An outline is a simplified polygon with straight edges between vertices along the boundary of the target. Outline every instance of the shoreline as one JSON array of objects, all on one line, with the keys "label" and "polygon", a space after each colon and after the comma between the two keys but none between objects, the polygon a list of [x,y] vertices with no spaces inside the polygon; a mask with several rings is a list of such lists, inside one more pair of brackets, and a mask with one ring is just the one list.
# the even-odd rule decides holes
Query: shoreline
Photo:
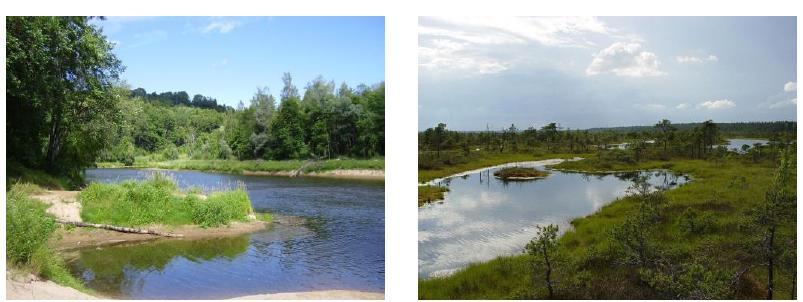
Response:
[{"label": "shoreline", "polygon": [[574,161],[584,159],[580,157],[575,157],[570,159],[564,159],[558,158],[548,159],[533,161],[517,161],[511,162],[469,170],[457,173],[443,177],[433,179],[427,182],[419,183],[419,186],[426,185],[436,185],[446,179],[451,178],[463,176],[472,174],[495,168],[514,167],[518,165],[535,166],[549,166],[556,165],[565,161]]},{"label": "shoreline", "polygon": [[130,169],[160,171],[194,171],[216,173],[220,173],[249,176],[265,176],[288,177],[313,177],[343,179],[370,180],[383,181],[385,178],[384,170],[364,169],[338,169],[321,171],[301,172],[297,175],[293,176],[294,170],[262,171],[243,170],[239,172],[235,172],[209,169],[190,169],[147,167],[97,167],[94,169]]},{"label": "shoreline", "polygon": [[[6,299],[11,300],[86,300],[111,299],[95,294],[91,294],[85,293],[70,287],[64,286],[48,280],[44,280],[28,273],[18,272],[7,269],[6,274]],[[240,296],[227,299],[230,300],[325,300],[329,299],[340,300],[383,300],[385,296],[383,292],[376,292],[353,290],[332,289],[334,290],[322,290],[291,292],[285,292]]]}]

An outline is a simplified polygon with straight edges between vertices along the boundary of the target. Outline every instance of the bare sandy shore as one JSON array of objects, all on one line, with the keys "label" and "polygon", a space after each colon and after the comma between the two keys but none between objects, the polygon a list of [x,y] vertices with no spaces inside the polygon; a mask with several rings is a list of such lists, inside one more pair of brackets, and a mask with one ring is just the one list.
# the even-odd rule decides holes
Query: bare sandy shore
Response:
[{"label": "bare sandy shore", "polygon": [[255,295],[234,298],[231,300],[384,300],[384,293],[347,290],[325,290],[321,291],[296,292],[284,293],[279,293]]},{"label": "bare sandy shore", "polygon": [[[139,242],[164,238],[160,236],[145,234],[124,233],[102,229],[86,228],[74,228],[69,230],[65,229],[58,229],[54,246],[56,250],[67,250],[97,246],[134,242]],[[233,236],[252,233],[263,229],[269,224],[261,221],[250,221],[248,222],[233,222],[229,225],[215,228],[202,228],[199,226],[167,226],[155,225],[145,226],[141,228],[183,235],[179,238],[171,238],[168,240],[190,240],[208,238]]]},{"label": "bare sandy shore", "polygon": [[27,273],[11,272],[7,271],[6,278],[6,299],[13,300],[77,300],[100,299],[69,287],[63,286],[47,280],[42,280],[35,276]]},{"label": "bare sandy shore", "polygon": [[[42,280],[30,274],[17,272],[11,272],[7,271],[6,278],[6,299],[13,300],[79,300],[106,299],[106,298],[93,296],[79,291],[75,289],[57,284],[51,281]],[[320,291],[277,293],[245,296],[233,298],[233,300],[384,300],[384,294],[377,292],[369,292],[349,290],[324,290]]]}]

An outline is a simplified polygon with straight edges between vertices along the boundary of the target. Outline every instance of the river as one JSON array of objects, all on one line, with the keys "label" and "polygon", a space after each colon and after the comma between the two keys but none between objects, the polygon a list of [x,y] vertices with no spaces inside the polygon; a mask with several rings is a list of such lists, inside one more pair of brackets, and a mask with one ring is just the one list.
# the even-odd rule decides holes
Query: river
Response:
[{"label": "river", "polygon": [[[204,192],[234,187],[239,182],[245,185],[255,211],[304,217],[307,221],[304,225],[295,227],[275,225],[257,233],[233,237],[198,240],[168,239],[139,244],[78,250],[76,256],[67,263],[73,274],[84,280],[88,287],[107,297],[131,299],[219,299],[258,294],[337,289],[383,292],[385,267],[384,250],[384,183],[380,181],[364,181],[300,177],[294,178],[238,175],[191,171],[163,171],[175,179],[180,188],[200,187]],[[91,169],[85,173],[89,182],[115,182],[149,177],[154,171],[131,169]]]}]

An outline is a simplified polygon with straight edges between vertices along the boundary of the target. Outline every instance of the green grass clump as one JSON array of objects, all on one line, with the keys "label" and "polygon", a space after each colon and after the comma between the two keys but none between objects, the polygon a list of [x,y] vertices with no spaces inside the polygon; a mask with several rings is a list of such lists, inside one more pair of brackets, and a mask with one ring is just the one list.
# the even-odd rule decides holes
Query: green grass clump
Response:
[{"label": "green grass clump", "polygon": [[70,274],[64,262],[47,244],[57,227],[54,217],[44,210],[48,207],[38,200],[28,197],[27,193],[38,186],[28,184],[14,184],[7,193],[6,212],[6,239],[7,263],[19,270],[37,275],[62,285],[69,286],[87,292],[86,288],[83,283]]},{"label": "green grass clump", "polygon": [[196,198],[192,198],[192,219],[193,223],[204,227],[215,227],[227,224],[231,221],[237,220],[240,221],[246,221],[248,216],[252,211],[251,205],[246,192],[242,189],[238,189],[234,191],[212,193],[206,200],[201,200]]},{"label": "green grass clump", "polygon": [[233,220],[246,220],[251,211],[250,201],[244,189],[214,193],[205,200],[193,194],[183,194],[179,192],[173,180],[156,173],[153,178],[141,182],[130,181],[114,184],[92,183],[79,194],[78,198],[82,205],[81,216],[84,221],[95,223],[109,224],[123,226],[137,226],[155,224],[174,225],[183,225],[194,224],[206,227],[213,227],[227,224]]},{"label": "green grass clump", "polygon": [[16,264],[24,264],[29,263],[35,252],[45,244],[57,227],[56,223],[53,217],[45,212],[47,206],[41,202],[29,197],[17,186],[13,186],[7,193],[6,214],[6,233],[7,259]]},{"label": "green grass clump", "polygon": [[428,186],[418,186],[418,205],[419,207],[425,204],[444,199],[444,193],[450,190],[446,187],[436,186],[432,186],[426,185]]}]

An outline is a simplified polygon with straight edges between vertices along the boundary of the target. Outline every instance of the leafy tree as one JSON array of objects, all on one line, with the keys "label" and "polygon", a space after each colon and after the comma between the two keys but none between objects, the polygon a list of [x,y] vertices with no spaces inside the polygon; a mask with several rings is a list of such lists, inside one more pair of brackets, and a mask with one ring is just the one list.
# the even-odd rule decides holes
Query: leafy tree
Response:
[{"label": "leafy tree", "polygon": [[256,93],[251,101],[251,108],[253,108],[254,122],[253,132],[250,139],[251,143],[254,147],[254,157],[261,158],[268,154],[268,149],[271,138],[269,130],[275,109],[275,99],[269,92],[267,88],[258,88]]},{"label": "leafy tree", "polygon": [[792,170],[789,153],[784,153],[774,179],[764,198],[763,202],[752,208],[748,213],[749,222],[758,235],[756,248],[754,252],[760,259],[760,264],[766,268],[767,272],[766,299],[773,299],[774,286],[774,272],[778,258],[784,251],[778,241],[779,229],[782,225],[795,222],[796,196],[791,179],[792,175]]},{"label": "leafy tree", "polygon": [[19,161],[30,166],[43,166],[53,172],[66,173],[74,178],[79,177],[81,170],[92,163],[111,138],[108,129],[120,119],[117,108],[118,96],[113,94],[113,85],[124,68],[112,52],[113,44],[107,41],[99,28],[89,23],[87,17],[7,17],[6,37],[7,55],[7,116],[8,158]]},{"label": "leafy tree", "polygon": [[555,291],[554,287],[556,283],[552,276],[558,245],[557,235],[559,226],[551,224],[544,227],[538,226],[537,235],[525,246],[525,253],[530,256],[533,273],[533,284],[537,278],[535,274],[541,267],[543,271],[545,287],[547,287],[549,298],[553,299],[555,295]]}]

